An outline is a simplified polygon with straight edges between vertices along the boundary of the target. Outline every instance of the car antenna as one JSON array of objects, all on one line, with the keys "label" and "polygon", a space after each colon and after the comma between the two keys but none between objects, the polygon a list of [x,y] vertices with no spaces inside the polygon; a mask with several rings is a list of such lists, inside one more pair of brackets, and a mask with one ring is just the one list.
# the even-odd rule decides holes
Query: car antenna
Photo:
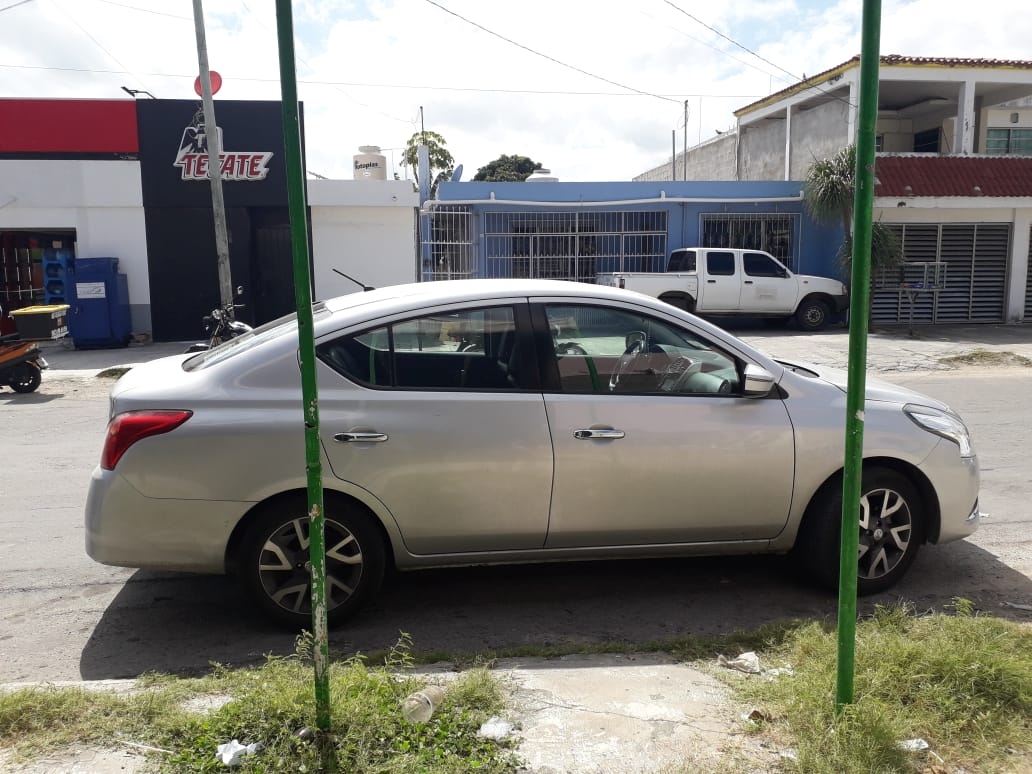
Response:
[{"label": "car antenna", "polygon": [[363,291],[371,291],[375,289],[374,287],[365,285],[364,283],[360,282],[354,278],[335,268],[332,268],[333,271],[358,285],[362,287]]}]

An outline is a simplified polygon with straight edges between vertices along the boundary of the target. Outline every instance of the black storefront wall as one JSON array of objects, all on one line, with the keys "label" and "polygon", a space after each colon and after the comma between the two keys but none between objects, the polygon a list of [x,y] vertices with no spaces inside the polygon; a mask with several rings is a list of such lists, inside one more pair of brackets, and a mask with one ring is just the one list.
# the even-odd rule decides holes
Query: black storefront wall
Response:
[{"label": "black storefront wall", "polygon": [[[137,105],[143,199],[146,224],[153,335],[157,341],[189,340],[202,336],[201,318],[220,301],[210,184],[205,177],[206,145],[199,100],[138,100]],[[280,102],[216,101],[215,112],[222,135],[223,184],[230,244],[230,261],[233,285],[244,288],[240,318],[258,325],[294,310],[294,299]]]}]

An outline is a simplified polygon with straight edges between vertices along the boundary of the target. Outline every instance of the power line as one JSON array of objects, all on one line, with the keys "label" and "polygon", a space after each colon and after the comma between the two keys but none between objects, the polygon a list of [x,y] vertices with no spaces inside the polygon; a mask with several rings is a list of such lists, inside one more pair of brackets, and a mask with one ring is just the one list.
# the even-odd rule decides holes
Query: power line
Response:
[{"label": "power line", "polygon": [[425,0],[430,4],[451,15],[487,33],[535,55],[582,74],[620,88],[635,92],[641,95],[649,96],[666,101],[676,102],[677,100],[637,89],[611,80],[566,63],[528,47],[489,29],[445,7],[434,0]]},{"label": "power line", "polygon": [[[351,101],[360,106],[377,113],[391,120],[411,125],[414,129],[414,122],[403,119],[397,117],[383,112],[378,109],[359,101],[349,94],[336,86],[336,84],[331,84],[337,91],[345,96]],[[242,1],[242,4],[246,11],[254,18],[257,23],[269,32],[272,32],[250,8],[247,3]],[[302,58],[295,53],[295,58],[299,61],[310,71],[314,73],[315,69]]]},{"label": "power line", "polygon": [[193,21],[191,17],[154,10],[118,2],[114,0],[94,0],[100,2],[144,13],[148,13],[156,15],[188,21]]},{"label": "power line", "polygon": [[[332,81],[312,79],[298,79],[299,84],[314,86],[343,86],[365,88],[398,89],[437,91],[565,96],[588,96],[634,98],[653,95],[637,93],[617,92],[489,88],[430,85]],[[123,75],[132,74],[127,71],[30,65],[0,64],[0,68],[11,69],[21,69],[99,74],[116,74]],[[698,93],[685,93],[677,95],[660,95],[676,101],[691,97],[741,99],[753,99],[765,96],[756,94]],[[226,80],[262,83],[280,83],[278,78],[263,78],[259,77],[224,75]],[[151,72],[141,74],[150,77],[173,78],[196,78],[195,74],[186,74]],[[414,119],[396,119],[411,124]]]},{"label": "power line", "polygon": [[112,60],[121,67],[130,75],[146,87],[146,83],[132,72],[116,57],[109,51],[95,38],[70,14],[58,3],[53,4],[85,35]]},{"label": "power line", "polygon": [[33,1],[31,0],[18,0],[20,1],[7,6],[0,8],[0,12],[6,11]]},{"label": "power line", "polygon": [[[771,61],[721,32],[678,6],[670,0],[664,0],[668,5],[729,42],[739,48],[760,60],[768,64],[799,82],[805,81],[805,73],[802,78]],[[848,100],[821,88],[817,84],[811,87],[835,100],[840,101],[855,108],[856,106]]]}]

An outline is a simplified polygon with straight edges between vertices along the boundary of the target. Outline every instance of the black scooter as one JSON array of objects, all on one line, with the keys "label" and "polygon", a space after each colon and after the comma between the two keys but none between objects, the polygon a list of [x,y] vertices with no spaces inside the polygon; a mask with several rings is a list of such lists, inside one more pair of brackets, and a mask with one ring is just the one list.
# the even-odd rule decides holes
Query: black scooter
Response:
[{"label": "black scooter", "polygon": [[30,393],[37,389],[42,381],[42,371],[48,367],[46,360],[42,357],[40,348],[35,341],[23,341],[18,333],[0,336],[0,386],[9,386],[17,393]]}]

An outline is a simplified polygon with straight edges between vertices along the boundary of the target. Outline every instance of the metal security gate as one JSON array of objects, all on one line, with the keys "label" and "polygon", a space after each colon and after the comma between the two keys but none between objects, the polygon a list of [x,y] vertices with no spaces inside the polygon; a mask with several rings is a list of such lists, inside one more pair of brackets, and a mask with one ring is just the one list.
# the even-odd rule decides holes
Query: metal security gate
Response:
[{"label": "metal security gate", "polygon": [[445,205],[434,208],[420,220],[422,277],[423,281],[473,278],[478,276],[476,257],[472,236],[472,214],[470,208],[464,205]]},{"label": "metal security gate", "polygon": [[702,214],[701,221],[702,247],[736,248],[765,251],[777,258],[792,270],[797,270],[793,260],[794,246],[799,227],[799,215],[780,213],[757,213],[741,214],[729,213],[725,214]]},{"label": "metal security gate", "polygon": [[484,214],[485,277],[529,277],[594,282],[596,273],[619,271],[661,271],[665,269],[667,249],[667,211],[581,211],[549,211],[489,212]]},{"label": "metal security gate", "polygon": [[[974,322],[996,323],[1004,320],[1007,271],[1011,225],[1002,224],[889,224],[901,240],[905,263],[897,269],[876,275],[872,299],[872,318],[875,322],[890,323],[910,322],[918,323]],[[932,264],[945,264],[937,272],[942,284],[932,288],[927,267]],[[912,288],[909,294],[900,288],[906,283]]]}]

